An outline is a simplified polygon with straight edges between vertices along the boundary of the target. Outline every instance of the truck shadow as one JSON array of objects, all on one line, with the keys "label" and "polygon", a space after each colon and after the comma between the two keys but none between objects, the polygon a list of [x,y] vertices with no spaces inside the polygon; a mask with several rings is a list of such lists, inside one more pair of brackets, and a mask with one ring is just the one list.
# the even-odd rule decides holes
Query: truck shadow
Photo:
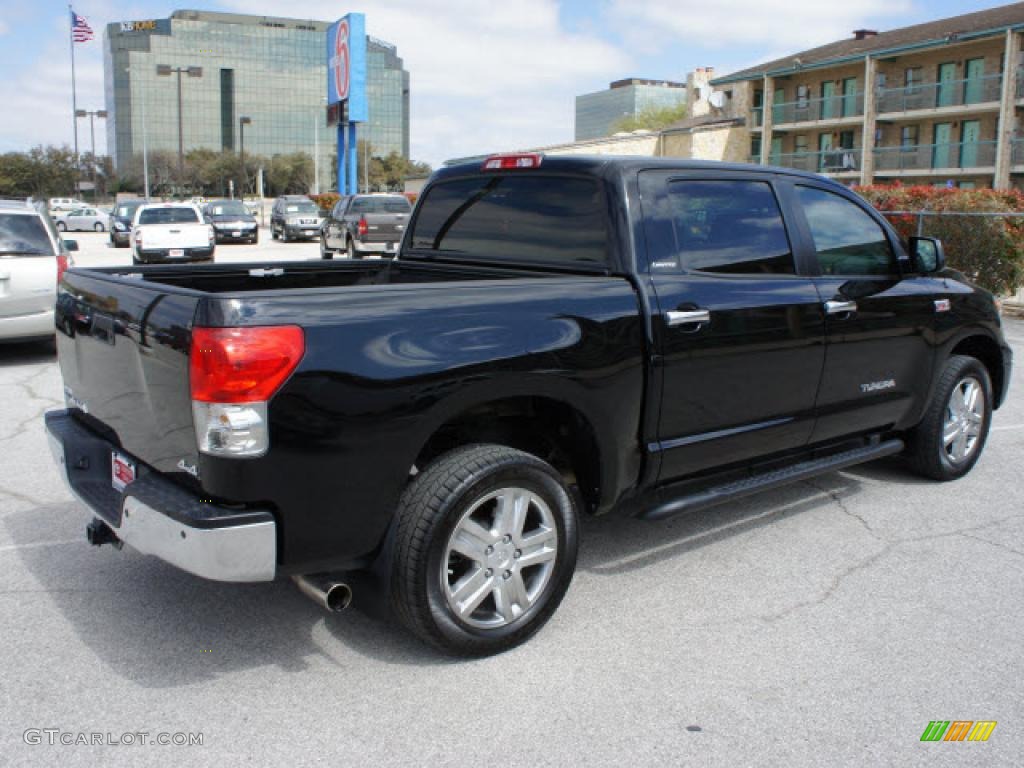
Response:
[{"label": "truck shadow", "polygon": [[[351,609],[343,614],[326,614],[284,578],[268,584],[236,585],[203,581],[158,560],[132,552],[88,547],[82,534],[85,516],[77,504],[69,503],[8,513],[0,519],[31,577],[23,587],[3,591],[39,594],[24,618],[33,622],[32,613],[56,609],[88,648],[111,673],[144,687],[159,688],[185,686],[264,666],[291,673],[327,666],[342,678],[365,657],[389,664],[442,665],[466,662],[444,656],[419,642],[396,623]],[[601,577],[642,569],[737,535],[850,498],[859,492],[862,480],[850,473],[829,475],[690,516],[653,524],[629,518],[584,519],[578,568]],[[885,462],[856,470],[863,478],[913,480],[907,473]],[[38,638],[41,651],[60,659],[61,649],[46,647],[45,638]]]},{"label": "truck shadow", "polygon": [[15,366],[51,362],[56,362],[56,347],[54,341],[50,340],[7,343],[0,344],[0,367]]}]

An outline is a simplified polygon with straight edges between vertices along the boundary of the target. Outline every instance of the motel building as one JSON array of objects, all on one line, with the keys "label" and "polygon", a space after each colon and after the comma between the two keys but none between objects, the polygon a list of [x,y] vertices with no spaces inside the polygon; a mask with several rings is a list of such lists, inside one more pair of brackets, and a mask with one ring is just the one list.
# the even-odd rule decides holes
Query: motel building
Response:
[{"label": "motel building", "polygon": [[847,184],[895,183],[955,185],[961,187],[1024,188],[1024,64],[1021,53],[1024,30],[1024,2],[889,31],[857,30],[851,37],[711,80],[711,87],[728,92],[731,104],[742,109],[749,135],[749,161],[818,172]]}]

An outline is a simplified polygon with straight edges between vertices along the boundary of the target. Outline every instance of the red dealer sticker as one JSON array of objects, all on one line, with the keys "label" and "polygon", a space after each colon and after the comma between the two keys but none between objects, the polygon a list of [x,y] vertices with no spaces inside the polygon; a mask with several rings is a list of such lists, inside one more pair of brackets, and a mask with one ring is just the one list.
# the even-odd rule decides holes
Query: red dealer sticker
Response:
[{"label": "red dealer sticker", "polygon": [[111,480],[113,488],[119,491],[123,491],[127,485],[135,480],[136,476],[136,472],[135,463],[125,457],[117,452],[113,450],[111,461]]}]

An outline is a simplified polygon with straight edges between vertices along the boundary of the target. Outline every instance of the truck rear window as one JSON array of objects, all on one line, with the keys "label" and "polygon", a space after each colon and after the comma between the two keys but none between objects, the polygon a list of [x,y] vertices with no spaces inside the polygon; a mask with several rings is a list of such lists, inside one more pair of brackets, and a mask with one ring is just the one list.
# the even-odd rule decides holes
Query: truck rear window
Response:
[{"label": "truck rear window", "polygon": [[352,202],[351,212],[356,213],[383,214],[398,214],[411,212],[411,203],[404,197],[396,196],[392,197],[371,197],[357,198]]},{"label": "truck rear window", "polygon": [[155,224],[195,223],[199,221],[196,211],[194,209],[181,207],[182,208],[156,208],[143,210],[139,215],[139,225]]},{"label": "truck rear window", "polygon": [[412,237],[412,249],[461,256],[475,260],[522,262],[567,266],[607,264],[607,217],[600,183],[591,179],[530,175],[488,175],[438,183],[429,190],[419,208]]}]

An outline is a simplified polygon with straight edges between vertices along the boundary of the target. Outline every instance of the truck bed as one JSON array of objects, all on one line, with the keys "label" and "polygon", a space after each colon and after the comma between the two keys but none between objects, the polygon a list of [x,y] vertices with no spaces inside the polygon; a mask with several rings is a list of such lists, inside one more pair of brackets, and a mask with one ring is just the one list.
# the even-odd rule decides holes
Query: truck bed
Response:
[{"label": "truck bed", "polygon": [[352,263],[334,262],[328,264],[318,261],[303,263],[271,263],[215,264],[198,269],[190,265],[164,265],[128,268],[99,268],[80,271],[93,276],[111,275],[120,278],[126,277],[197,292],[217,294],[227,293],[413,284],[537,277],[547,277],[551,274],[533,270],[400,262],[388,260]]}]

